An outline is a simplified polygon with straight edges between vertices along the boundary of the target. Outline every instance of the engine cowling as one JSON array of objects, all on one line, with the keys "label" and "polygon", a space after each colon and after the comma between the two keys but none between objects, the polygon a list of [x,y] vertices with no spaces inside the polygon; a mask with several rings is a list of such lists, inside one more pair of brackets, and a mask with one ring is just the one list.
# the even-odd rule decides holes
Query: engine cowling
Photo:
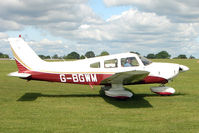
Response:
[{"label": "engine cowling", "polygon": [[152,92],[153,92],[160,95],[165,96],[171,95],[175,93],[175,89],[171,87],[161,86],[159,87],[152,87],[150,88]]}]

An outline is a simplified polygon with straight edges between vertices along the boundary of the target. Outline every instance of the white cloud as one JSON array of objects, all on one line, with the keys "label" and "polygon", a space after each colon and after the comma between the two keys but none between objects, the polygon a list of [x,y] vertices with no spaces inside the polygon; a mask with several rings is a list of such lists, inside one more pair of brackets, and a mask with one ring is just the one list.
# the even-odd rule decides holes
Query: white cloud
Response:
[{"label": "white cloud", "polygon": [[68,46],[62,42],[64,41],[60,40],[57,40],[53,41],[49,40],[46,38],[42,39],[44,40],[36,41],[31,41],[27,42],[34,51],[38,54],[52,55],[56,54],[61,55],[67,54],[66,53],[65,47]]},{"label": "white cloud", "polygon": [[1,33],[0,31],[0,52],[2,53],[11,55],[12,54],[9,43],[8,42],[8,38],[7,40],[8,35],[4,33]]},{"label": "white cloud", "polygon": [[[78,27],[83,22],[85,22],[92,23],[96,21],[95,15],[90,7],[86,4],[87,0],[75,0],[77,1],[69,0],[57,0],[56,2],[53,0],[44,1],[36,0],[32,1],[32,0],[7,0],[5,1],[1,1],[0,8],[0,15],[2,20],[5,20],[14,22],[18,24],[19,25],[32,25],[49,29],[58,26],[56,27],[62,26],[62,28],[69,30]],[[2,26],[0,29],[1,30]]]},{"label": "white cloud", "polygon": [[[17,30],[30,26],[45,31],[54,36],[58,36],[65,39],[50,41],[52,39],[46,38],[36,42],[28,42],[35,49],[37,53],[42,54],[51,55],[56,53],[60,55],[63,55],[73,51],[77,51],[83,54],[88,50],[92,50],[99,54],[101,51],[105,50],[111,53],[117,53],[131,51],[137,51],[145,55],[149,53],[155,53],[163,50],[167,50],[173,55],[184,53],[189,54],[194,54],[198,55],[199,46],[197,40],[199,33],[198,25],[199,15],[198,7],[199,3],[196,1],[180,1],[176,0],[158,1],[146,0],[148,1],[132,0],[103,0],[109,6],[127,5],[129,4],[136,8],[123,12],[120,14],[112,16],[106,20],[104,20],[97,16],[89,6],[86,0],[57,0],[56,2],[53,0],[44,1],[38,0],[7,0],[0,3],[0,38],[5,39],[8,37],[2,32],[6,31]],[[0,43],[2,49],[6,46],[4,42]],[[29,35],[30,41],[31,39],[31,35]]]},{"label": "white cloud", "polygon": [[18,29],[22,28],[22,26],[16,22],[11,20],[4,20],[0,18],[0,26],[1,24],[0,29],[1,32],[5,31],[14,30],[20,30]]},{"label": "white cloud", "polygon": [[31,45],[36,45],[46,47],[44,46],[58,45],[62,44],[63,43],[62,40],[51,41],[46,38],[45,38],[39,42],[34,42],[32,41],[28,43]]},{"label": "white cloud", "polygon": [[[167,17],[163,16],[156,15],[155,13],[151,13],[141,12],[137,10],[132,10],[132,9],[121,13],[123,14],[113,16],[105,22],[100,25],[90,25],[85,28],[81,28],[77,33],[76,40],[80,39],[83,44],[91,42],[95,44],[105,43],[109,46],[109,50],[113,51],[113,48],[118,49],[122,52],[130,51],[130,50],[134,51],[138,51],[145,55],[146,53],[153,52],[158,52],[161,50],[167,50],[174,55],[180,54],[180,52],[187,52],[182,50],[189,47],[190,43],[196,45],[194,48],[199,50],[198,44],[195,40],[198,35],[198,28],[199,24],[181,23],[174,23],[170,21]],[[189,53],[194,52],[190,48]],[[86,41],[91,40],[88,42]]]},{"label": "white cloud", "polygon": [[6,33],[0,32],[0,39],[4,39],[9,37],[8,36]]},{"label": "white cloud", "polygon": [[154,12],[159,15],[167,16],[171,21],[180,22],[197,22],[198,24],[199,18],[199,1],[195,0],[143,0],[145,1],[139,0],[104,0],[104,3],[108,6],[116,6],[127,5],[131,5],[134,7],[146,12]]}]

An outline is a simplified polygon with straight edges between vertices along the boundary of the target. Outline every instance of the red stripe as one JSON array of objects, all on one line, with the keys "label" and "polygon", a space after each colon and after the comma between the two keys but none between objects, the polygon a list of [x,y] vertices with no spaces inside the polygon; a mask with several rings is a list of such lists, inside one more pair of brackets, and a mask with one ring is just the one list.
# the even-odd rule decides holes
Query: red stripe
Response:
[{"label": "red stripe", "polygon": [[19,62],[15,59],[18,69],[19,74],[20,73],[24,73],[22,72],[29,70],[25,67]]},{"label": "red stripe", "polygon": [[[88,74],[89,76],[90,81],[87,80],[85,74],[65,74],[49,73],[41,72],[31,71],[29,70],[25,72],[31,74],[31,79],[34,80],[48,81],[53,82],[61,82],[61,79],[62,77],[63,79],[62,83],[66,83],[81,84],[94,85],[100,85],[103,80],[113,75],[111,74]],[[131,83],[134,84],[143,84],[160,83],[167,83],[168,81],[166,79],[158,77],[150,76],[148,76],[144,78],[145,79],[141,81],[136,83]],[[94,81],[93,81],[91,76],[96,76],[96,80]],[[63,75],[63,78],[62,76],[60,75]],[[65,82],[63,82],[63,81],[67,81]]]},{"label": "red stripe", "polygon": [[165,94],[165,96],[172,95],[172,93],[168,92],[154,92],[157,94],[164,96]]},{"label": "red stripe", "polygon": [[[66,79],[66,82],[62,82],[65,83],[82,84],[93,85],[100,85],[101,81],[113,75],[111,74],[88,74],[90,78],[89,77],[90,81],[86,80],[85,74],[81,74],[81,77],[80,75],[79,77],[80,74],[62,74],[48,73],[32,71],[27,71],[25,72],[31,74],[31,79],[34,80],[48,81],[53,82],[61,82],[61,80],[60,75],[64,75],[64,79]],[[93,81],[92,78],[93,80],[92,76],[93,76],[96,75],[96,79],[98,80]],[[77,77],[73,75],[78,75]]]},{"label": "red stripe", "polygon": [[164,84],[168,83],[168,80],[164,78],[153,76],[148,76],[146,77],[141,81],[136,84],[146,84],[159,83]]}]

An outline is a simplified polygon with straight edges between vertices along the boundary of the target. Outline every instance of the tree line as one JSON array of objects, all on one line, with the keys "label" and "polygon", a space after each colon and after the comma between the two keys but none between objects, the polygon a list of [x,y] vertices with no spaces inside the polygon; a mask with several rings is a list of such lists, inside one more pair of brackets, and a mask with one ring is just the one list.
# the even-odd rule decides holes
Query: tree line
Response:
[{"label": "tree line", "polygon": [[68,54],[63,56],[59,56],[56,54],[52,56],[52,57],[48,55],[48,56],[43,55],[39,55],[40,58],[45,59],[81,59],[90,58],[98,56],[103,56],[108,55],[110,54],[106,51],[103,51],[99,54],[101,55],[94,55],[96,54],[92,51],[89,51],[84,54],[86,55],[81,55],[78,53],[74,51]]},{"label": "tree line", "polygon": [[[45,59],[82,59],[96,57],[95,53],[93,51],[89,51],[84,54],[86,55],[81,55],[74,51],[72,52],[67,55],[62,56],[60,57],[56,54],[51,57],[49,56],[40,55],[39,54],[40,58]],[[166,51],[162,51],[156,54],[152,53],[150,53],[146,56],[145,57],[149,59],[170,59],[171,57],[171,55]],[[172,58],[175,59],[195,59],[195,57],[191,55],[189,58],[184,54],[182,54],[178,55],[179,56]],[[104,51],[100,53],[101,54],[96,56],[103,56],[108,55],[110,54],[106,51]],[[135,53],[139,55],[141,55],[137,52],[132,52],[131,50],[131,53]]]},{"label": "tree line", "polygon": [[[171,57],[171,55],[166,51],[162,51],[156,54],[152,53],[151,53],[146,56],[146,58],[151,59],[170,59]],[[182,54],[178,55],[179,56],[172,58],[175,59],[188,59],[188,58],[185,54]],[[195,57],[191,55],[189,58],[190,59],[195,59]]]},{"label": "tree line", "polygon": [[0,58],[9,58],[9,56],[10,55],[4,54],[0,52]]},{"label": "tree line", "polygon": [[[63,56],[59,56],[56,54],[52,56],[48,55],[47,56],[45,55],[39,55],[40,58],[45,59],[81,59],[90,58],[98,56],[103,56],[108,55],[110,54],[106,51],[102,51],[99,55],[94,55],[96,54],[92,51],[89,51],[84,54],[85,55],[80,55],[80,54],[74,51],[68,54]],[[166,51],[162,51],[156,54],[152,53],[150,53],[146,56],[145,57],[149,59],[170,59],[171,57],[171,55]],[[182,54],[178,55],[179,56],[172,58],[175,59],[195,59],[195,57],[191,55],[192,56],[188,57],[184,54]],[[5,54],[4,54],[0,52],[0,58],[9,58],[9,55]],[[140,54],[137,52],[131,52],[133,53]]]}]

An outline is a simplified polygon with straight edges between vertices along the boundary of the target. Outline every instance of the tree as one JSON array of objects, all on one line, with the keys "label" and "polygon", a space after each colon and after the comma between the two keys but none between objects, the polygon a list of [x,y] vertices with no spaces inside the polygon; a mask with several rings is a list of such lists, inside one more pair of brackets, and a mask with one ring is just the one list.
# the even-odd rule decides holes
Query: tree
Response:
[{"label": "tree", "polygon": [[74,51],[70,53],[66,56],[64,56],[64,58],[71,59],[80,59],[80,55],[76,52]]},{"label": "tree", "polygon": [[181,59],[187,59],[186,55],[182,54],[181,54],[176,58]]},{"label": "tree", "polygon": [[47,56],[43,55],[37,55],[42,59],[50,59],[51,58],[48,54]]},{"label": "tree", "polygon": [[195,57],[191,55],[189,58],[190,59],[195,59]]},{"label": "tree", "polygon": [[106,51],[102,51],[100,55],[101,56],[105,56],[110,54]]},{"label": "tree", "polygon": [[52,59],[58,59],[59,58],[57,54],[56,54],[52,56]]},{"label": "tree", "polygon": [[93,51],[90,51],[86,52],[85,56],[88,58],[96,57],[95,56],[95,55]]},{"label": "tree", "polygon": [[48,55],[44,58],[46,59],[50,59],[52,58]]},{"label": "tree", "polygon": [[45,59],[45,55],[38,55],[41,59]]},{"label": "tree", "polygon": [[4,53],[3,58],[9,58],[9,57],[6,53],[5,55]]},{"label": "tree", "polygon": [[4,54],[0,52],[0,58],[8,58],[10,57],[6,54]]},{"label": "tree", "polygon": [[155,57],[156,59],[155,54],[151,53],[147,55],[146,58],[151,59],[155,59]]},{"label": "tree", "polygon": [[85,59],[85,56],[83,55],[81,55],[80,59]]},{"label": "tree", "polygon": [[169,55],[167,51],[162,51],[155,55],[156,58],[161,59],[168,59],[172,56],[170,55]]}]

